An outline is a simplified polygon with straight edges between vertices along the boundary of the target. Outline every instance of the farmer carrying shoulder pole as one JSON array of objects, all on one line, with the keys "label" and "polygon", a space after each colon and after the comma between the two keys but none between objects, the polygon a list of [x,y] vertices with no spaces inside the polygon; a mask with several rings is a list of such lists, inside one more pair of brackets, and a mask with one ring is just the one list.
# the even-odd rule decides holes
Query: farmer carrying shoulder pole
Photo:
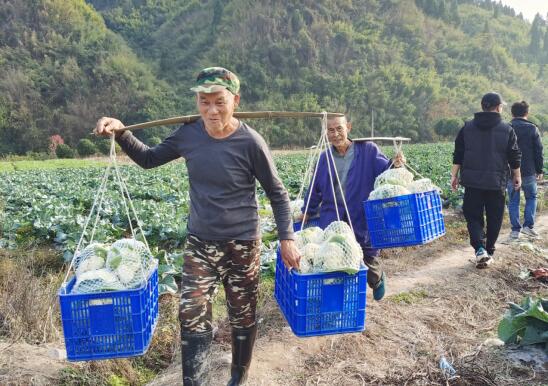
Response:
[{"label": "farmer carrying shoulder pole", "polygon": [[[330,223],[337,220],[337,211],[344,214],[341,220],[349,222],[344,209],[339,186],[332,187],[329,175],[329,169],[337,171],[345,198],[356,238],[364,253],[364,263],[368,266],[367,283],[373,291],[374,300],[380,301],[385,295],[386,277],[379,261],[379,250],[372,248],[367,229],[367,224],[363,208],[363,203],[374,189],[374,183],[377,176],[391,167],[403,167],[406,161],[402,153],[398,152],[391,162],[373,142],[354,142],[348,136],[352,126],[345,116],[327,119],[327,138],[332,148],[334,165],[327,155],[327,150],[322,153],[319,161],[317,175],[313,184],[309,189],[304,200],[305,204],[311,195],[306,217],[320,215],[320,227],[324,228]],[[336,197],[332,196],[335,190]]]},{"label": "farmer carrying shoulder pole", "polygon": [[[508,174],[510,167],[512,174],[513,194],[519,194],[521,183],[520,165],[521,161],[521,152],[518,146],[516,134],[511,126],[502,120],[501,114],[504,103],[500,94],[491,92],[483,96],[481,102],[482,112],[475,113],[473,120],[466,122],[459,132],[456,138],[453,156],[453,165],[451,171],[451,185],[454,192],[460,183],[465,189],[463,201],[463,211],[467,224],[471,245],[475,250],[476,268],[480,269],[488,267],[494,260],[495,245],[501,228],[503,218]],[[486,231],[484,225],[486,221]]]},{"label": "farmer carrying shoulder pole", "polygon": [[288,267],[298,268],[300,256],[294,245],[288,193],[279,178],[268,148],[263,138],[246,124],[232,116],[240,101],[239,89],[240,83],[236,75],[224,68],[214,67],[204,69],[198,74],[195,87],[197,107],[201,117],[198,121],[183,125],[157,146],[150,148],[142,143],[128,131],[123,131],[124,124],[117,119],[105,117],[99,120],[95,130],[98,135],[108,136],[116,131],[117,141],[130,158],[143,168],[153,168],[181,157],[185,158],[190,184],[190,210],[188,224],[188,238],[185,248],[180,309],[183,379],[183,385],[202,385],[205,378],[204,372],[212,337],[212,299],[220,280],[224,286],[230,323],[232,327],[232,360],[230,385],[241,385],[247,377],[257,330],[256,321],[256,310],[259,276],[261,242],[255,188],[258,179],[271,202],[281,242],[282,259]]}]

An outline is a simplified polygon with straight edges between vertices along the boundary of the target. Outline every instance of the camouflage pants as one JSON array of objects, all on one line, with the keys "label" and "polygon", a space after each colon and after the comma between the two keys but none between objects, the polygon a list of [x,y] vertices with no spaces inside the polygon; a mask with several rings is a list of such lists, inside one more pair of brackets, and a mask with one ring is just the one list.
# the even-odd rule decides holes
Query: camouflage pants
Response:
[{"label": "camouflage pants", "polygon": [[182,332],[204,332],[212,329],[212,301],[221,280],[225,290],[229,320],[232,327],[241,328],[247,328],[255,325],[260,263],[260,240],[242,241],[235,240],[227,241],[214,241],[202,240],[193,235],[189,235],[187,241],[184,260],[182,280],[181,300],[179,310],[179,316]]}]

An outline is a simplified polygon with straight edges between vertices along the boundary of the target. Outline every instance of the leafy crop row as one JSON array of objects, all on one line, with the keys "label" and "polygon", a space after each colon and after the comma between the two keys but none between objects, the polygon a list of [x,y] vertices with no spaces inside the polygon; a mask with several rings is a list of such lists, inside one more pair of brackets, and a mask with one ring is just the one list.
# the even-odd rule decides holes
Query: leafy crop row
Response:
[{"label": "leafy crop row", "polygon": [[[49,170],[33,170],[3,173],[0,182],[0,196],[3,202],[2,225],[0,229],[0,246],[13,246],[30,239],[54,244],[66,252],[69,258],[79,238],[82,227],[91,207],[104,168],[69,168]],[[188,184],[184,162],[176,162],[154,170],[143,170],[135,166],[125,166],[121,168],[144,231],[151,246],[168,247],[179,247],[185,239],[189,199],[188,194]],[[424,176],[429,177],[442,189],[447,204],[458,205],[460,195],[449,192],[449,172],[451,163],[452,143],[424,145],[404,145],[404,151],[410,166]],[[129,225],[116,187],[111,185],[105,200],[95,239],[111,241],[128,234]],[[275,160],[281,177],[293,200],[297,196],[306,166],[307,152],[276,155]],[[258,193],[262,216],[270,224],[266,219],[270,211],[264,193],[259,186]],[[383,149],[390,157],[394,149],[387,145]],[[270,229],[263,229],[271,239]]]}]

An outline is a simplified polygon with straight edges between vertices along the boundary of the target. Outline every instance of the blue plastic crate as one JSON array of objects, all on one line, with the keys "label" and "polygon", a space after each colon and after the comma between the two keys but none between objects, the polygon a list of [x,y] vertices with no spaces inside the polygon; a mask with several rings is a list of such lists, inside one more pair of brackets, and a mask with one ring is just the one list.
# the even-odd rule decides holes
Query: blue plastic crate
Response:
[{"label": "blue plastic crate", "polygon": [[417,193],[385,199],[364,201],[364,207],[371,243],[374,248],[386,248],[425,244],[445,234],[445,228],[442,210],[442,203],[438,191],[429,192]]},{"label": "blue plastic crate", "polygon": [[341,272],[310,274],[300,274],[293,271],[288,271],[282,260],[278,249],[275,278],[275,297],[279,306],[294,334],[301,337],[357,332],[363,331],[365,327],[366,307],[367,269],[363,264],[358,273],[352,274]]},{"label": "blue plastic crate", "polygon": [[149,276],[146,283],[142,287],[130,290],[85,294],[70,294],[76,280],[74,277],[64,286],[59,291],[61,315],[68,361],[98,360],[142,355],[146,352],[150,344],[158,319],[158,271],[157,266]]},{"label": "blue plastic crate", "polygon": [[[305,222],[303,230],[304,229],[311,227],[320,227],[320,219],[318,218],[310,218],[312,219],[308,219],[306,223]],[[293,228],[294,232],[300,231],[302,226],[302,222],[294,222],[293,224]]]}]

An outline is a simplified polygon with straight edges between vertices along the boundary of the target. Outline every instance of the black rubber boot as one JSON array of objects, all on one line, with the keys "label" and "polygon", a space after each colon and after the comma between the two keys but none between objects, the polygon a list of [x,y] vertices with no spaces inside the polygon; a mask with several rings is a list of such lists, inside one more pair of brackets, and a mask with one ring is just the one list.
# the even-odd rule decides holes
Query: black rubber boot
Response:
[{"label": "black rubber boot", "polygon": [[181,340],[182,363],[183,381],[183,386],[200,386],[203,384],[204,376],[204,369],[208,359],[209,351],[213,336],[212,330],[207,332],[193,333],[181,333]]},{"label": "black rubber boot", "polygon": [[257,331],[257,325],[244,329],[232,328],[232,355],[231,378],[227,385],[228,386],[233,386],[242,385],[245,383],[248,373],[251,361],[253,348]]}]

